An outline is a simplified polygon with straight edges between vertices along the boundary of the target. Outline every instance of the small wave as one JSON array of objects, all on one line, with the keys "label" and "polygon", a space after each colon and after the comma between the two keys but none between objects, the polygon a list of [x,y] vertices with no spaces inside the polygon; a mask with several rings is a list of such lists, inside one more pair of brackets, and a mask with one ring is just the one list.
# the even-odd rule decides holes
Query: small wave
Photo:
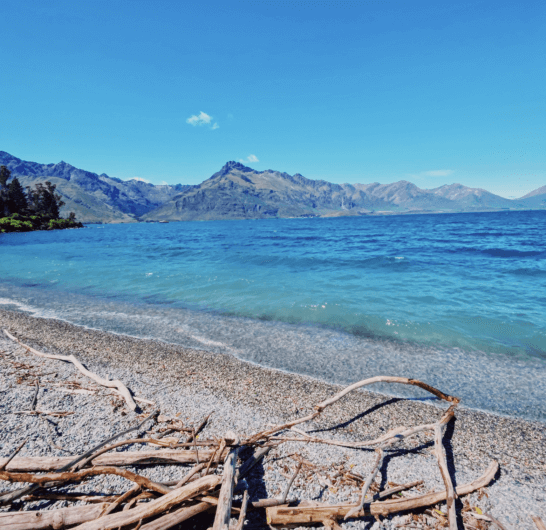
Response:
[{"label": "small wave", "polygon": [[536,257],[541,256],[546,257],[546,251],[523,251],[512,249],[493,248],[483,249],[472,247],[457,247],[459,248],[449,249],[445,251],[456,254],[467,253],[479,254],[503,258],[515,258]]},{"label": "small wave", "polygon": [[512,274],[519,275],[517,276],[539,277],[546,277],[546,270],[540,269],[524,268],[521,268],[510,271],[508,271]]},{"label": "small wave", "polygon": [[491,256],[507,258],[514,257],[530,257],[546,255],[546,253],[542,251],[522,251],[505,249],[495,248],[490,249],[486,249],[482,251],[485,254],[491,255]]}]

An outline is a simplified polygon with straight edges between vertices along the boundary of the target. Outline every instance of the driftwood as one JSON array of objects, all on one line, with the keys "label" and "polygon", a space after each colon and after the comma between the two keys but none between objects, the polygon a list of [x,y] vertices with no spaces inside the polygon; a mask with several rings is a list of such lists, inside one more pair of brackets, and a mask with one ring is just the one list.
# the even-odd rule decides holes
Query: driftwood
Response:
[{"label": "driftwood", "polygon": [[431,393],[440,399],[457,404],[460,402],[459,398],[447,395],[431,386],[417,380],[399,377],[381,376],[377,376],[353,384],[347,387],[343,390],[332,397],[315,406],[315,411],[307,416],[275,427],[266,431],[257,434],[249,439],[249,443],[255,443],[263,438],[269,437],[283,430],[290,429],[296,425],[311,421],[321,414],[323,410],[339,400],[349,393],[362,387],[375,383],[382,382],[404,384],[417,386]]},{"label": "driftwood", "polygon": [[14,473],[7,471],[0,471],[0,479],[11,482],[24,482],[42,485],[54,482],[58,485],[70,482],[80,482],[86,478],[98,475],[115,475],[120,476],[147,488],[153,491],[165,494],[170,492],[171,488],[162,485],[140,475],[138,475],[128,470],[113,466],[94,466],[94,467],[75,472],[67,472],[69,471],[40,475],[36,475],[29,473]]},{"label": "driftwood", "polygon": [[231,512],[237,458],[237,450],[233,450],[229,454],[224,464],[224,471],[222,479],[222,483],[214,522],[213,526],[213,530],[228,530]]},{"label": "driftwood", "polygon": [[442,441],[445,425],[435,425],[435,453],[441,473],[446,489],[446,501],[448,513],[449,530],[458,530],[457,520],[456,522],[455,500],[457,497],[448,469],[445,449]]},{"label": "driftwood", "polygon": [[[130,527],[134,530],[161,530],[182,524],[198,514],[208,511],[214,516],[213,530],[228,530],[231,516],[239,514],[236,530],[243,530],[247,510],[266,509],[268,523],[274,526],[289,527],[311,524],[321,524],[330,529],[340,530],[338,521],[352,517],[381,516],[427,507],[446,501],[450,530],[455,528],[455,499],[487,485],[496,473],[499,464],[492,462],[484,475],[472,483],[454,488],[449,473],[443,441],[444,429],[454,416],[459,400],[417,380],[395,377],[374,377],[351,385],[315,406],[309,414],[240,439],[233,433],[226,433],[221,439],[197,440],[197,436],[207,425],[210,414],[196,427],[189,428],[176,418],[158,417],[159,411],[155,411],[136,426],[109,438],[80,455],[67,457],[15,457],[23,444],[8,458],[0,458],[0,479],[12,482],[25,482],[31,485],[15,491],[0,493],[0,505],[10,504],[18,499],[29,502],[41,499],[87,501],[88,505],[40,512],[0,513],[0,529],[29,529],[77,527],[82,530],[101,530]],[[341,469],[336,475],[342,483],[362,486],[359,504],[342,503],[334,505],[306,502],[286,504],[291,487],[304,465],[309,477],[315,473],[313,464],[304,460],[297,452],[289,456],[297,462],[295,471],[290,477],[283,493],[279,497],[249,501],[249,491],[245,489],[242,504],[232,501],[237,488],[245,484],[241,479],[274,448],[288,441],[325,444],[351,448],[375,448],[377,457],[366,477]],[[359,388],[378,382],[385,382],[418,386],[451,405],[437,420],[412,427],[400,426],[377,438],[350,442],[315,437],[296,427],[316,419],[323,410]],[[381,469],[386,449],[420,433],[434,440],[434,452],[444,481],[445,491],[409,497],[388,499],[391,495],[421,485],[422,480],[400,485],[366,496],[371,491],[377,491],[373,484]],[[110,474],[120,476],[134,483],[126,493],[111,495],[55,492],[54,487],[81,482],[93,476]],[[177,480],[165,482],[151,480],[122,466],[127,466],[184,464],[193,466]],[[162,432],[153,434],[154,429],[150,428],[140,437],[118,440],[153,419],[167,424]],[[167,448],[154,451],[115,451],[133,444],[152,444]],[[80,369],[81,364],[72,356],[68,357],[44,354],[22,345],[38,355],[72,362]],[[244,447],[254,449],[254,454],[238,467],[237,458]],[[36,407],[39,385],[35,381],[35,394],[28,414],[43,414]],[[176,438],[164,438],[171,432],[192,434],[182,443]],[[221,462],[224,466],[222,476],[217,473]],[[100,383],[98,376],[91,374],[91,378]],[[122,391],[114,385],[113,392]]]},{"label": "driftwood", "polygon": [[536,516],[532,516],[532,519],[536,526],[538,530],[546,530],[546,526],[540,517]]},{"label": "driftwood", "polygon": [[97,382],[99,385],[111,388],[115,388],[123,397],[127,403],[128,407],[133,411],[137,408],[137,406],[131,394],[125,385],[119,380],[112,381],[102,378],[86,369],[73,355],[68,356],[43,353],[23,343],[4,329],[4,334],[12,340],[18,343],[29,351],[41,357],[60,360],[67,362],[71,362],[81,373]]},{"label": "driftwood", "polygon": [[368,490],[380,469],[381,468],[384,456],[384,452],[382,448],[375,449],[377,454],[375,464],[373,469],[363,486],[361,494],[361,500],[358,506],[355,507],[346,514],[344,518],[347,519],[355,516],[363,510],[365,502],[365,497]]},{"label": "driftwood", "polygon": [[[280,506],[266,509],[268,524],[281,526],[320,523],[327,519],[342,519],[356,506],[351,504],[342,504],[338,505],[330,505],[295,507]],[[441,492],[426,494],[414,497],[397,500],[376,502],[365,504],[364,509],[354,516],[360,517],[369,516],[383,516],[404,511],[412,510],[436,504],[448,498],[445,490]],[[459,496],[468,494],[490,483],[498,470],[498,463],[493,461],[482,476],[471,483],[456,487],[456,491]]]},{"label": "driftwood", "polygon": [[199,479],[192,483],[174,490],[160,498],[127,511],[108,515],[92,521],[88,522],[76,527],[79,530],[102,530],[124,526],[134,523],[138,523],[142,519],[163,513],[186,500],[206,491],[211,490],[219,484],[221,477],[209,475]]},{"label": "driftwood", "polygon": [[381,499],[402,491],[413,488],[424,483],[423,479],[409,483],[394,487],[388,489],[378,493],[374,496],[373,500]]},{"label": "driftwood", "polygon": [[212,411],[211,413],[206,416],[196,429],[194,429],[188,438],[185,443],[189,443],[195,441],[198,434],[204,429],[208,422],[208,421],[213,413]]},{"label": "driftwood", "polygon": [[[78,464],[81,465],[82,461],[89,461],[89,457],[96,451],[113,440],[127,433],[137,430],[150,419],[156,416],[159,411],[155,411],[145,418],[135,427],[130,428],[123,432],[115,435],[95,446],[82,455],[79,456],[69,462],[57,471],[63,472]],[[32,486],[27,486],[14,491],[0,497],[0,505],[5,505],[11,503],[15,500],[31,493],[37,489],[37,485],[30,485]]]},{"label": "driftwood", "polygon": [[6,512],[0,513],[0,528],[12,530],[40,530],[59,529],[93,520],[100,516],[101,512],[107,504],[101,503],[53,510],[36,511],[14,512]]},{"label": "driftwood", "polygon": [[[179,450],[156,450],[154,451],[116,452],[104,454],[92,459],[89,464],[105,466],[122,466],[164,464],[186,464],[195,462],[195,454],[193,451]],[[40,472],[53,471],[64,467],[69,463],[73,461],[75,457],[16,457],[7,465],[6,470],[12,472]],[[210,458],[213,452],[212,450],[201,450],[201,454],[206,458]],[[0,469],[8,459],[4,458],[0,458]]]},{"label": "driftwood", "polygon": [[242,530],[244,524],[246,512],[248,504],[248,490],[245,490],[244,492],[241,509],[239,516],[238,522],[236,527],[235,530]]},{"label": "driftwood", "polygon": [[184,507],[162,516],[154,521],[140,527],[140,530],[165,530],[183,522],[211,508],[211,504],[204,502],[199,502],[199,503],[189,507]]},{"label": "driftwood", "polygon": [[7,459],[0,459],[0,471],[4,470],[7,466],[15,457],[26,443],[27,443],[28,439],[27,437],[15,450]]},{"label": "driftwood", "polygon": [[[84,493],[86,492],[72,493],[46,493],[42,494],[38,493],[33,494],[23,497],[22,501],[53,500],[60,500],[72,502],[83,501],[90,503],[112,503],[124,495],[125,494],[102,495],[98,495],[94,493]],[[155,494],[151,492],[143,492],[139,494],[139,499],[148,498],[155,498]]]},{"label": "driftwood", "polygon": [[131,497],[140,492],[141,488],[141,485],[137,483],[132,488],[116,499],[101,513],[101,517],[110,513],[116,509],[116,507],[120,505]]}]

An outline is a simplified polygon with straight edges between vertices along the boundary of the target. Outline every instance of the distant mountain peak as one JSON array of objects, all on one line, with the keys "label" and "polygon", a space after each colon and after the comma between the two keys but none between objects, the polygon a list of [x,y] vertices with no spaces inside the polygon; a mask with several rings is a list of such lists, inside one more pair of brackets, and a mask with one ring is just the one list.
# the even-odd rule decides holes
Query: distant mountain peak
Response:
[{"label": "distant mountain peak", "polygon": [[228,174],[231,170],[236,170],[244,172],[251,172],[255,171],[251,168],[243,165],[242,163],[234,161],[228,161],[221,169],[219,173],[222,175]]}]

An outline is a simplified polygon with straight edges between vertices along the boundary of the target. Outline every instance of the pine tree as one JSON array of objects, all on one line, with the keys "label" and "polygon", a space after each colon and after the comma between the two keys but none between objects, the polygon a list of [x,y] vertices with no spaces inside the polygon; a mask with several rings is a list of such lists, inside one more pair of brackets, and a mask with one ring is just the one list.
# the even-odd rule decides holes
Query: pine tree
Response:
[{"label": "pine tree", "polygon": [[8,195],[7,182],[11,174],[8,168],[3,164],[0,168],[0,217],[4,217],[8,212]]},{"label": "pine tree", "polygon": [[28,208],[28,204],[26,195],[24,189],[17,178],[15,176],[9,184],[7,196],[8,196],[7,202],[8,208],[11,213],[18,213],[23,214]]},{"label": "pine tree", "polygon": [[0,190],[5,190],[7,186],[7,182],[10,177],[11,173],[9,169],[4,165],[0,166]]}]

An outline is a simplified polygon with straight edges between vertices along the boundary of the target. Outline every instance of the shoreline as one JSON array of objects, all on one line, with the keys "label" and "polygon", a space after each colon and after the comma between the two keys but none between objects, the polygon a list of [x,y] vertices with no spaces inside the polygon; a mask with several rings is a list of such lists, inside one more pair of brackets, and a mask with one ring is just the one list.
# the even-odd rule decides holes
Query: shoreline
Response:
[{"label": "shoreline", "polygon": [[[80,327],[63,321],[42,318],[0,309],[0,328],[8,330],[23,342],[44,352],[74,355],[93,372],[121,380],[138,396],[154,400],[167,414],[183,409],[184,416],[197,421],[215,409],[210,435],[233,430],[250,434],[257,426],[291,419],[297,414],[306,414],[314,405],[344,388],[308,377],[263,367],[238,359],[231,355],[195,350],[155,340],[142,339]],[[512,510],[516,519],[534,514],[546,518],[546,505],[543,493],[546,486],[546,424],[459,407],[446,439],[458,482],[480,475],[493,458],[501,465],[500,475],[490,490],[493,516],[501,518]],[[442,413],[436,403],[388,396],[374,392],[358,391],[325,410],[316,423],[315,436],[352,440],[366,439],[400,425],[408,426],[426,422]],[[430,460],[429,447],[425,445],[420,453],[408,453],[409,462],[391,462],[387,471],[390,479],[416,475],[410,463],[424,455]],[[8,456],[25,433],[15,436],[4,415],[0,428],[0,456]],[[334,451],[329,445],[327,451],[308,444],[304,444],[309,457],[333,458]],[[355,464],[364,470],[374,455],[361,451],[355,457]],[[419,463],[420,469],[433,486],[437,478],[428,463]],[[53,370],[76,372],[60,361],[46,361]],[[135,421],[133,412],[120,416],[119,410],[115,421],[127,425]],[[78,427],[66,419],[66,433]],[[520,524],[508,518],[507,528],[517,528]],[[519,509],[514,503],[514,496],[524,499]],[[2,334],[1,350],[10,345]],[[8,415],[11,404],[5,403],[3,413]],[[22,386],[13,386],[13,392],[21,394]],[[105,437],[103,429],[95,434],[98,439]],[[33,426],[31,417],[22,422]],[[48,392],[51,398],[60,396],[54,392]],[[25,387],[25,393],[30,394],[32,389]],[[463,404],[465,395],[459,395]]]},{"label": "shoreline", "polygon": [[[226,356],[244,364],[249,364],[259,369],[281,373],[291,377],[306,379],[338,390],[344,388],[350,384],[335,383],[319,377],[295,372],[286,369],[264,365],[251,359],[243,359],[227,351],[215,351],[186,346],[161,338],[139,336],[112,330],[104,330],[83,324],[76,324],[60,317],[51,317],[31,314],[32,309],[26,310],[15,310],[0,308],[0,336],[3,336],[1,324],[2,320],[2,312],[17,315],[23,315],[29,318],[58,323],[94,333],[106,334],[122,338],[132,339],[136,341],[145,341],[184,351],[201,352],[212,355]],[[546,427],[546,418],[544,421],[522,417],[475,407],[466,406],[460,395],[461,401],[458,406],[458,410],[465,410],[504,419],[542,424]],[[423,398],[406,396],[392,392],[373,390],[363,390],[371,394],[385,398],[420,402],[424,403],[428,401],[428,406],[436,406],[435,400],[423,394]],[[23,306],[17,302],[13,302],[13,306]],[[390,388],[397,388],[396,384]],[[378,374],[370,374],[371,377]]]}]

